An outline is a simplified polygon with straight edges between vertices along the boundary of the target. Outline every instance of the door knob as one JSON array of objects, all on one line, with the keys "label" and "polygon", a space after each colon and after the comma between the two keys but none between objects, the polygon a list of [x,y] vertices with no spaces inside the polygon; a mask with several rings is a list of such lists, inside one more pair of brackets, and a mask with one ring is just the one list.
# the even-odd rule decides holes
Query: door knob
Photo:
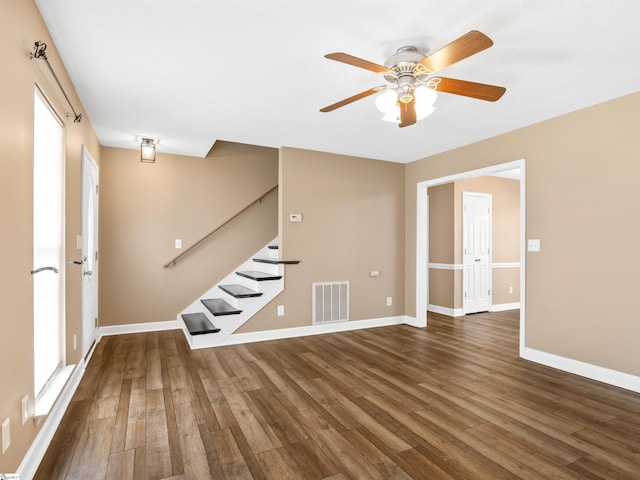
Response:
[{"label": "door knob", "polygon": [[82,273],[84,274],[82,275],[90,276],[94,273],[91,271],[86,271]]}]

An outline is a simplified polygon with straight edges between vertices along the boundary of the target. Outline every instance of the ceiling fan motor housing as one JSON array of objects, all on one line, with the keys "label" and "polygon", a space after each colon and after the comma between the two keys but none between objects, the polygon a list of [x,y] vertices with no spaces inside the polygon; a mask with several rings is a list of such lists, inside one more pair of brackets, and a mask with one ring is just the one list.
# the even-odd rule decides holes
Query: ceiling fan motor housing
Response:
[{"label": "ceiling fan motor housing", "polygon": [[416,84],[416,80],[421,81],[425,80],[428,76],[428,72],[424,71],[426,69],[417,69],[417,65],[426,57],[422,54],[414,46],[406,46],[398,49],[396,53],[388,58],[384,64],[395,75],[384,75],[386,80],[393,85],[391,88],[397,89],[398,95],[398,100],[404,103],[408,103],[414,98],[413,94]]}]

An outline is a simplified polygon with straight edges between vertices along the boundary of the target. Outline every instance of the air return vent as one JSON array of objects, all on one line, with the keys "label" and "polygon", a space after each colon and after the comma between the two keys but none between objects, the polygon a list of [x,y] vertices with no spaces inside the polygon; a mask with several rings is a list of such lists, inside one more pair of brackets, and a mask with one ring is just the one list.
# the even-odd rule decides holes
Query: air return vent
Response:
[{"label": "air return vent", "polygon": [[312,284],[313,324],[319,324],[335,322],[344,322],[349,320],[349,281],[341,282],[325,282]]}]

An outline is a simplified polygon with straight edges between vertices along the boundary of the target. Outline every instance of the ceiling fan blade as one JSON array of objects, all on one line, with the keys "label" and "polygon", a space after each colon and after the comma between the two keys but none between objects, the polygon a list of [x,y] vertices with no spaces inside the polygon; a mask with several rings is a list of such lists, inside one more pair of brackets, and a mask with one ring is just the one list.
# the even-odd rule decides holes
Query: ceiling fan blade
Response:
[{"label": "ceiling fan blade", "polygon": [[415,100],[413,99],[407,103],[399,102],[400,110],[400,122],[399,127],[404,127],[409,126],[415,124],[417,120],[416,117],[415,104]]},{"label": "ceiling fan blade", "polygon": [[506,91],[506,88],[492,85],[479,83],[456,79],[440,77],[434,77],[434,80],[439,79],[439,81],[436,86],[436,91],[460,95],[493,102],[501,98]]},{"label": "ceiling fan blade", "polygon": [[381,85],[362,92],[350,97],[328,106],[319,110],[322,112],[329,112],[341,107],[349,104],[358,100],[365,98],[382,90],[387,87],[385,85]]},{"label": "ceiling fan blade", "polygon": [[479,31],[473,30],[455,40],[444,47],[423,59],[420,63],[434,72],[439,71],[457,62],[488,48],[493,45],[493,41],[488,37]]},{"label": "ceiling fan blade", "polygon": [[340,52],[336,52],[334,53],[326,54],[325,57],[330,59],[365,69],[372,71],[376,73],[385,73],[389,72],[389,69],[381,65],[344,53]]}]

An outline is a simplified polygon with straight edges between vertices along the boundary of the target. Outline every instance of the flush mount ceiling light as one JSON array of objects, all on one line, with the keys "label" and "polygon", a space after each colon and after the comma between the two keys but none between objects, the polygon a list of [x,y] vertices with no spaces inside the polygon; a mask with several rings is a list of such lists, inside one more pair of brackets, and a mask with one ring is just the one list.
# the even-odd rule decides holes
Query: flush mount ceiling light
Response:
[{"label": "flush mount ceiling light", "polygon": [[320,112],[328,112],[377,93],[376,105],[384,114],[383,120],[398,123],[401,128],[414,124],[434,111],[433,105],[437,96],[436,91],[460,95],[488,101],[497,101],[507,90],[502,87],[449,78],[432,76],[433,74],[455,63],[490,47],[494,43],[485,35],[475,30],[469,32],[437,51],[427,56],[421,53],[413,46],[402,47],[384,63],[384,66],[341,52],[332,53],[324,56],[330,59],[382,74],[388,84],[375,87],[321,109]]},{"label": "flush mount ceiling light", "polygon": [[141,162],[150,163],[155,163],[156,146],[159,140],[155,138],[143,137],[138,137],[141,147]]}]

